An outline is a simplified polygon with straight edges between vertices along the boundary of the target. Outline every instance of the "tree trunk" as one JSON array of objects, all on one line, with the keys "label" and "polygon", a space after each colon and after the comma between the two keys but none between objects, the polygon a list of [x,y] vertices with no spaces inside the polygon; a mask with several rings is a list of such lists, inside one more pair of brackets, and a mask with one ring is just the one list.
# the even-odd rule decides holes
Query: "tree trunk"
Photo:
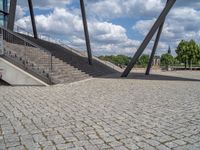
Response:
[{"label": "tree trunk", "polygon": [[187,61],[185,61],[185,71],[187,68]]},{"label": "tree trunk", "polygon": [[189,57],[188,62],[189,70],[192,70],[192,59],[190,58]]}]

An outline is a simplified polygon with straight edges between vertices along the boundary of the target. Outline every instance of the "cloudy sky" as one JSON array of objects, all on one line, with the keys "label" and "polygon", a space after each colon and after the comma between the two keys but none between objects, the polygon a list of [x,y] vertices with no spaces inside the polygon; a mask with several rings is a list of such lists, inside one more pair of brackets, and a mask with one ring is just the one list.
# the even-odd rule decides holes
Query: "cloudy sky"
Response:
[{"label": "cloudy sky", "polygon": [[[85,0],[88,21],[93,53],[96,55],[123,54],[131,56],[135,53],[139,45],[164,7],[167,0]],[[80,49],[85,51],[84,35],[79,4],[79,0],[33,0],[37,26],[38,31],[41,35],[62,40],[62,41]],[[174,52],[178,42],[183,39],[194,39],[200,43],[200,0],[177,0],[177,1],[167,18],[159,45],[157,55],[159,55],[166,52],[169,46],[170,46],[173,52]],[[18,0],[16,23],[19,26],[29,31],[31,31],[29,12],[27,8],[27,0]],[[155,36],[145,51],[145,53],[150,53]]]}]

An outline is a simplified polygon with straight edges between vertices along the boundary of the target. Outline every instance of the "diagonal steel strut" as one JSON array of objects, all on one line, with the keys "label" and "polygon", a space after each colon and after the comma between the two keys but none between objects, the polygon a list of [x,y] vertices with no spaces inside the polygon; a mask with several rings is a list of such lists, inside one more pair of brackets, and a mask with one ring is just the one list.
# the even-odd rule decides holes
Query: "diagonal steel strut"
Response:
[{"label": "diagonal steel strut", "polygon": [[89,34],[86,15],[85,9],[84,0],[80,0],[80,4],[82,16],[83,25],[84,29],[85,37],[86,44],[88,56],[88,61],[89,65],[92,65],[92,56],[91,47]]},{"label": "diagonal steel strut", "polygon": [[[159,28],[157,34],[154,44],[151,55],[150,56],[150,57],[146,71],[146,73],[144,74],[149,75],[150,73],[150,72],[153,62],[156,50],[157,50],[158,45],[160,38],[163,28],[165,21],[164,19],[164,21]],[[166,5],[167,7],[167,3],[170,1],[168,0],[167,1]]]},{"label": "diagonal steel strut", "polygon": [[149,75],[150,73],[150,72],[153,62],[156,50],[159,42],[162,31],[163,30],[164,22],[163,22],[159,28],[158,31],[157,35],[153,48],[152,52],[150,56],[150,57],[146,71],[146,73],[144,74]]},{"label": "diagonal steel strut", "polygon": [[[12,31],[14,30],[14,25],[16,13],[17,0],[10,0],[10,5],[9,12],[8,21],[7,28]],[[31,18],[32,26],[34,37],[34,38],[38,38],[36,26],[34,13],[33,9],[32,0],[28,0],[29,9]]]},{"label": "diagonal steel strut", "polygon": [[37,40],[38,36],[36,26],[34,12],[33,7],[32,0],[28,0],[29,9],[31,18],[32,26],[33,34],[35,39],[36,38]]},{"label": "diagonal steel strut", "polygon": [[14,27],[15,17],[16,10],[17,0],[10,0],[10,4],[9,13],[7,27],[9,30],[13,31]]},{"label": "diagonal steel strut", "polygon": [[156,32],[159,27],[161,26],[169,12],[173,6],[175,4],[176,0],[169,0],[169,1],[158,18],[149,32],[140,46],[133,57],[131,61],[128,65],[127,68],[126,68],[121,76],[122,77],[127,77],[130,72],[134,66],[138,59],[141,55],[145,49]]}]

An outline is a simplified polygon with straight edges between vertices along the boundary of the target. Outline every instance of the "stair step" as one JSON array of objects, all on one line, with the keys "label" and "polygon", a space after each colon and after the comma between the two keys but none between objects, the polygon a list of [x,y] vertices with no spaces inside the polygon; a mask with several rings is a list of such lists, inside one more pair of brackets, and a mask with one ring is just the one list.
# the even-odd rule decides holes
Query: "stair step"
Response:
[{"label": "stair step", "polygon": [[[15,43],[19,43],[20,44],[15,44],[7,42],[5,42],[5,47],[9,52],[12,57],[21,61],[22,62],[26,61],[27,63],[26,65],[32,69],[36,71],[45,72],[49,72],[50,77],[54,83],[67,83],[76,81],[92,77],[95,77],[113,73],[114,72],[103,64],[99,65],[101,63],[94,61],[93,66],[88,65],[87,62],[87,58],[76,54],[65,48],[59,45],[38,39],[37,40],[31,37],[24,36],[27,38],[33,42],[48,50],[49,52],[39,48],[28,46],[20,45],[21,41],[15,41]],[[52,60],[52,71],[50,71],[51,63]],[[53,54],[52,58],[51,54]]]},{"label": "stair step", "polygon": [[85,74],[76,74],[72,72],[73,73],[68,74],[62,73],[64,74],[54,75],[52,77],[60,79],[61,78],[67,78],[72,77],[70,78],[83,77],[89,77],[89,75]]}]

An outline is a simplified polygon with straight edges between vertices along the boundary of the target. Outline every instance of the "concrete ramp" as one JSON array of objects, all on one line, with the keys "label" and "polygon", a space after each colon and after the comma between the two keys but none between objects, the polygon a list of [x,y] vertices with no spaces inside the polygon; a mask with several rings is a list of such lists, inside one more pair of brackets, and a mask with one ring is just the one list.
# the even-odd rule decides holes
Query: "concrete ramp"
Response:
[{"label": "concrete ramp", "polygon": [[40,80],[16,66],[6,60],[2,58],[0,58],[0,78],[4,81],[10,84],[10,85],[19,86],[25,85],[26,86],[49,86],[46,83]]}]

